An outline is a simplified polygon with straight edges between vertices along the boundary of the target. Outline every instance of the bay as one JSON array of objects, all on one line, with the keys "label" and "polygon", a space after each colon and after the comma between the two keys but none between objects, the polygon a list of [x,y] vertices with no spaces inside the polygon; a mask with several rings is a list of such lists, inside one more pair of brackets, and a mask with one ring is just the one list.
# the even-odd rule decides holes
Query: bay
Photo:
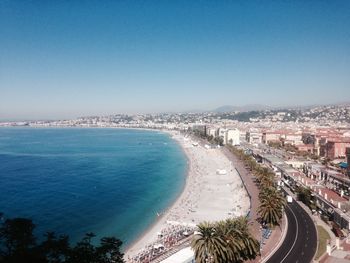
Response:
[{"label": "bay", "polygon": [[94,232],[98,238],[105,236],[117,236],[127,245],[131,243],[157,219],[157,214],[165,210],[177,198],[184,186],[187,166],[186,159],[180,146],[167,134],[155,131],[125,129],[83,128],[14,128],[0,128],[0,211],[7,217],[24,217],[31,218],[37,226],[35,234],[40,238],[47,231],[54,231],[59,234],[68,234],[73,242],[80,240],[86,232]]}]

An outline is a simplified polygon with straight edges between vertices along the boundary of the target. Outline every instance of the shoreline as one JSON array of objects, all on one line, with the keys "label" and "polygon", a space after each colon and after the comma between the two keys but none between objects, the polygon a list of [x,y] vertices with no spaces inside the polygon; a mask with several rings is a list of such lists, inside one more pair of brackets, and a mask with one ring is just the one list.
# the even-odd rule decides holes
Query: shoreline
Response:
[{"label": "shoreline", "polygon": [[[175,139],[174,136],[178,131],[161,130],[153,129],[142,129],[143,130],[148,130],[160,132],[164,133],[170,136],[172,140],[174,140],[180,147],[182,151],[185,156],[187,163],[185,178],[185,183],[183,188],[181,192],[175,199],[155,221],[147,228],[143,232],[139,237],[125,248],[124,255],[124,259],[128,256],[132,257],[133,256],[146,245],[143,241],[150,238],[150,236],[154,237],[154,233],[160,232],[160,227],[161,223],[163,225],[167,215],[169,214],[170,210],[174,208],[177,203],[185,196],[186,191],[189,186],[188,182],[190,174],[191,165],[191,161],[183,146],[183,145],[180,141]],[[159,230],[159,231],[155,231],[155,229]],[[149,244],[151,241],[149,239]]]},{"label": "shoreline", "polygon": [[[158,234],[172,222],[176,221],[180,224],[195,227],[199,222],[206,221],[215,221],[235,216],[246,215],[249,210],[250,202],[248,194],[244,188],[243,183],[232,164],[220,149],[207,149],[201,145],[197,146],[192,145],[192,138],[186,138],[177,131],[161,130],[153,130],[169,134],[181,147],[187,159],[186,181],[182,191],[172,204],[167,208],[161,216],[153,223],[133,242],[126,247],[124,257],[127,262],[145,248],[146,246],[156,242]],[[218,169],[225,169],[227,170],[227,174],[223,175],[217,174]],[[206,193],[206,196],[201,197],[202,192]],[[231,202],[231,206],[227,204]]]},{"label": "shoreline", "polygon": [[[180,142],[174,139],[173,135],[179,131],[159,130],[153,129],[135,128],[137,130],[144,130],[164,133],[170,136],[172,140],[174,140],[180,147],[186,159],[186,166],[185,173],[184,177],[185,181],[181,191],[178,194],[174,199],[174,201],[167,207],[164,210],[153,223],[152,223],[132,242],[125,247],[123,252],[126,254],[126,252],[134,247],[141,239],[145,238],[145,237],[150,230],[154,228],[158,224],[162,221],[168,212],[176,203],[178,201],[185,191],[186,187],[188,183],[188,179],[190,170],[190,160],[183,147]],[[130,128],[125,128],[125,129],[129,129]]]},{"label": "shoreline", "polygon": [[[180,193],[174,199],[151,224],[130,243],[123,248],[124,258],[127,262],[147,247],[152,247],[156,242],[160,233],[169,230],[169,223],[174,223],[194,229],[197,224],[204,221],[215,221],[237,216],[246,215],[249,210],[250,202],[248,194],[240,177],[230,161],[223,153],[221,149],[209,149],[205,147],[201,143],[197,144],[200,140],[186,137],[176,130],[172,130],[151,128],[109,127],[43,127],[27,126],[24,128],[50,128],[105,129],[112,129],[141,130],[164,133],[171,137],[180,147],[185,156],[187,165],[185,172],[185,181]],[[219,171],[226,171],[222,175]],[[174,228],[174,224],[170,227]]]}]

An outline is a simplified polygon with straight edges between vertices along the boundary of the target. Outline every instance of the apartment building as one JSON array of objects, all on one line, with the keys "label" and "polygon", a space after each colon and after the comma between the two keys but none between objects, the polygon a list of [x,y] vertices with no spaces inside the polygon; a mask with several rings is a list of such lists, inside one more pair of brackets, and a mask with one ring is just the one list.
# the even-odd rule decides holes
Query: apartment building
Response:
[{"label": "apartment building", "polygon": [[252,130],[251,131],[247,131],[246,134],[246,141],[251,144],[258,144],[262,143],[262,133],[258,131]]},{"label": "apartment building", "polygon": [[267,144],[271,142],[280,142],[281,134],[280,132],[274,131],[266,131],[262,133],[262,143]]},{"label": "apartment building", "polygon": [[339,138],[334,138],[328,139],[325,148],[325,156],[330,159],[332,160],[338,158],[344,158],[346,155],[346,148],[349,147],[350,147],[350,138],[342,138],[337,137]]},{"label": "apartment building", "polygon": [[240,145],[240,131],[237,129],[228,129],[226,132],[226,140],[228,144],[235,145]]}]

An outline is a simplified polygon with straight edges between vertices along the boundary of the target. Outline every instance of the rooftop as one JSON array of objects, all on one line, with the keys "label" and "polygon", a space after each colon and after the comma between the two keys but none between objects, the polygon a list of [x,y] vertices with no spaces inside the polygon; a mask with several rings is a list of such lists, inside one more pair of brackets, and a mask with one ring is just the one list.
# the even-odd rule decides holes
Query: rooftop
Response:
[{"label": "rooftop", "polygon": [[171,256],[164,260],[159,263],[184,263],[191,262],[191,261],[194,257],[194,253],[190,246],[177,252]]}]

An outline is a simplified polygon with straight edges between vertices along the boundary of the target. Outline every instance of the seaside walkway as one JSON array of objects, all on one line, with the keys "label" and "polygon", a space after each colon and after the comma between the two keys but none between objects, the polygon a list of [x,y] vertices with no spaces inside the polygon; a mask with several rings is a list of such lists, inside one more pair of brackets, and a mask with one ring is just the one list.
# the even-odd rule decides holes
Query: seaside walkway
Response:
[{"label": "seaside walkway", "polygon": [[249,217],[251,224],[251,230],[255,237],[260,237],[261,232],[260,231],[260,225],[257,220],[258,216],[257,212],[260,202],[258,197],[259,193],[259,189],[254,181],[254,177],[248,170],[245,166],[243,162],[237,158],[234,154],[230,152],[228,148],[224,147],[222,149],[224,153],[229,159],[238,172],[248,193],[250,197],[250,210]]},{"label": "seaside walkway", "polygon": [[[223,152],[232,163],[235,168],[239,174],[248,193],[250,197],[250,203],[249,222],[252,233],[257,240],[260,241],[262,236],[262,232],[260,224],[257,220],[259,216],[257,212],[260,204],[259,197],[259,190],[254,180],[254,175],[245,167],[244,163],[227,148],[225,147],[221,147]],[[284,217],[281,224],[281,227],[276,227],[273,231],[270,237],[264,245],[261,253],[261,257],[257,257],[256,259],[248,262],[264,262],[266,257],[269,257],[276,247],[280,242],[282,237],[282,231],[286,224]]]}]

